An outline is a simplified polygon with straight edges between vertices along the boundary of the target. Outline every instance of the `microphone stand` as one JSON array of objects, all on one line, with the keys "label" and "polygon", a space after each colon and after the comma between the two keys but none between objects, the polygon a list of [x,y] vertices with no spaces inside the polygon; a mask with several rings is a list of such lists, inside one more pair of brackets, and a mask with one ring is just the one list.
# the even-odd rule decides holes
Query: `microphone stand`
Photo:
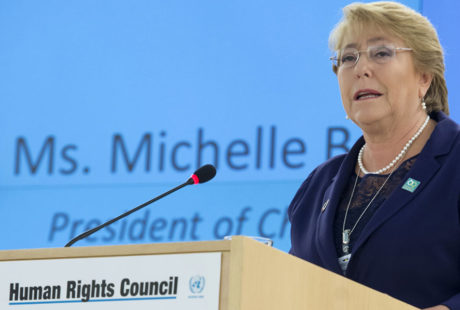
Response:
[{"label": "microphone stand", "polygon": [[135,212],[156,201],[176,191],[188,185],[194,184],[194,180],[190,177],[186,182],[160,195],[134,208],[102,224],[83,233],[77,236],[68,242],[64,247],[70,247],[76,242],[87,237],[92,234],[109,225],[129,215],[134,212]]}]

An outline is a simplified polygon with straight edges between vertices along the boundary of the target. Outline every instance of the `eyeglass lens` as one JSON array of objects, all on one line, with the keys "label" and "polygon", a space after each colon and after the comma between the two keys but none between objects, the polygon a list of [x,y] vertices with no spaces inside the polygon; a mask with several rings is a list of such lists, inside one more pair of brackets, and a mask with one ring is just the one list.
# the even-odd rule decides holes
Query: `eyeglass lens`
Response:
[{"label": "eyeglass lens", "polygon": [[358,61],[360,57],[361,53],[366,52],[369,60],[376,63],[380,64],[387,63],[390,59],[394,57],[395,53],[395,47],[391,46],[371,46],[366,50],[360,51],[355,48],[347,48],[343,49],[340,53],[340,61],[339,65],[345,68],[351,67],[355,65]]}]

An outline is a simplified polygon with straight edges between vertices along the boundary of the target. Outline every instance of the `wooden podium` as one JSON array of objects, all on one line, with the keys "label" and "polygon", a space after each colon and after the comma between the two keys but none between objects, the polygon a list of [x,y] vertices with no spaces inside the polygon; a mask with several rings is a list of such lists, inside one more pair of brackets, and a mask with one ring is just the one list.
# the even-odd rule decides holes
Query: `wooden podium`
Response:
[{"label": "wooden podium", "polygon": [[349,309],[358,310],[362,309],[383,310],[395,309],[402,310],[418,309],[389,296],[371,289],[259,242],[243,237],[236,236],[229,240],[202,242],[126,245],[120,246],[86,247],[40,249],[0,251],[0,262],[17,261],[29,262],[39,260],[60,260],[72,258],[79,258],[118,257],[189,253],[221,253],[219,310],[255,310],[260,309],[267,310],[310,309],[314,310],[333,309]]}]

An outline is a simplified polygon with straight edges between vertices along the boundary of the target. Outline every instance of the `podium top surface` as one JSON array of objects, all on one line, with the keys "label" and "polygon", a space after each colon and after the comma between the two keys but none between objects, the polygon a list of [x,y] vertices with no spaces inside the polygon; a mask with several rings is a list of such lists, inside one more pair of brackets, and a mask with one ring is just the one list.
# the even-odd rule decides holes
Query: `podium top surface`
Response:
[{"label": "podium top surface", "polygon": [[142,244],[119,245],[109,246],[100,246],[60,248],[27,249],[15,250],[0,250],[0,261],[19,260],[62,258],[93,257],[97,256],[138,255],[158,254],[181,253],[210,252],[226,252],[231,250],[231,240],[221,240],[219,241],[178,242],[170,243]]}]

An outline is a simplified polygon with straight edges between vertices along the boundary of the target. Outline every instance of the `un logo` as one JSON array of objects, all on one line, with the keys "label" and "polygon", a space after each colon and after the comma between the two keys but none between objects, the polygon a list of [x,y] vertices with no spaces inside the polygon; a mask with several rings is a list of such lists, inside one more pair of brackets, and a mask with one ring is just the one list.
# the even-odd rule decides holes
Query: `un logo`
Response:
[{"label": "un logo", "polygon": [[191,292],[195,294],[198,294],[202,292],[204,288],[205,284],[205,278],[202,276],[196,275],[192,277],[191,276],[189,283],[189,287]]}]

